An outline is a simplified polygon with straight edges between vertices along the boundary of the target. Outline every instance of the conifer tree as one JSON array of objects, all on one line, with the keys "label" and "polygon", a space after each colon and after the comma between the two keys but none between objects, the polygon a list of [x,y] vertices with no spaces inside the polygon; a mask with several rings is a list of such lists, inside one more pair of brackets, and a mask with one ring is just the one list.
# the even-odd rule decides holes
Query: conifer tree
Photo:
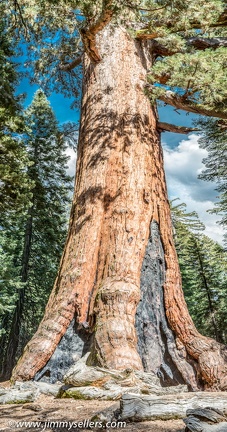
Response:
[{"label": "conifer tree", "polygon": [[13,282],[16,289],[16,281],[19,277],[20,287],[12,314],[7,316],[10,326],[7,341],[5,337],[4,357],[2,367],[2,376],[6,378],[10,377],[12,369],[21,350],[33,333],[39,321],[56,274],[66,233],[67,208],[69,201],[69,194],[72,179],[66,173],[68,158],[65,153],[66,145],[62,137],[53,111],[45,95],[42,90],[37,90],[31,105],[26,111],[24,115],[27,133],[24,134],[23,140],[29,158],[28,175],[33,185],[31,203],[29,208],[25,214],[17,219],[17,223],[19,238],[13,257],[17,271]]},{"label": "conifer tree", "polygon": [[22,141],[18,138],[18,134],[24,130],[22,115],[22,108],[20,102],[20,97],[15,95],[15,90],[18,83],[18,73],[16,69],[16,64],[11,60],[16,48],[17,47],[13,47],[13,41],[8,37],[6,24],[2,16],[0,22],[0,86],[1,90],[0,95],[0,222],[1,226],[5,225],[12,215],[28,206],[29,200],[29,192],[31,185],[28,179],[27,173],[28,157]]},{"label": "conifer tree", "polygon": [[9,35],[7,31],[7,23],[3,11],[1,11],[0,24],[0,136],[0,317],[1,321],[0,328],[0,332],[1,342],[5,335],[5,330],[9,324],[8,318],[14,307],[18,291],[22,286],[18,272],[18,268],[15,265],[15,256],[17,248],[17,237],[18,233],[17,224],[17,217],[21,217],[27,210],[30,202],[32,183],[29,178],[27,171],[29,164],[29,159],[24,144],[20,138],[20,134],[24,131],[24,123],[22,113],[21,98],[15,94],[16,87],[19,81],[19,75],[15,64],[12,60],[16,47]]},{"label": "conifer tree", "polygon": [[[163,310],[165,314],[165,349],[169,349],[169,364],[174,366],[191,388],[195,389],[199,386],[195,369],[199,368],[204,388],[226,389],[226,364],[225,349],[197,331],[188,312],[181,286],[181,278],[173,240],[170,210],[167,195],[160,142],[160,131],[167,130],[187,133],[190,129],[159,122],[155,105],[156,99],[185,111],[226,119],[227,115],[224,87],[225,50],[226,40],[223,28],[226,23],[225,1],[219,0],[187,0],[143,0],[58,1],[20,0],[20,9],[15,11],[15,3],[10,1],[13,12],[11,17],[12,29],[21,21],[32,57],[38,79],[43,72],[48,82],[68,92],[75,90],[76,69],[83,56],[83,96],[81,106],[81,121],[77,163],[77,175],[69,230],[59,272],[42,321],[36,333],[27,346],[13,374],[13,379],[30,379],[45,365],[74,318],[79,325],[93,334],[90,361],[115,369],[144,369],[137,348],[135,321],[136,308],[140,299],[140,280],[142,264],[152,227],[156,226],[156,240],[152,242],[154,256],[158,259],[158,245],[163,249],[164,259],[159,260],[160,273],[165,263]],[[182,351],[177,348],[181,343],[186,353],[182,360]],[[193,370],[191,357],[197,365]],[[43,353],[43,343],[49,348]]]},{"label": "conifer tree", "polygon": [[183,203],[176,205],[172,204],[172,210],[173,222],[175,229],[175,241],[181,270],[184,293],[193,320],[201,333],[213,337],[220,342],[226,343],[226,322],[227,300],[226,292],[227,282],[226,276],[227,260],[226,253],[222,246],[203,234],[204,225],[199,221],[198,216],[195,212],[189,213],[186,212],[186,207]]},{"label": "conifer tree", "polygon": [[[198,124],[201,128],[202,132],[202,136],[199,141],[200,146],[208,151],[208,156],[203,161],[205,165],[205,168],[198,178],[205,180],[215,182],[217,185],[216,189],[219,193],[219,198],[214,208],[210,210],[211,213],[215,213],[221,216],[221,221],[219,222],[225,229],[227,226],[227,172],[226,168],[227,164],[227,125],[226,121],[222,120],[211,119],[208,121],[203,119],[198,122]],[[224,235],[227,241],[227,234]]]}]

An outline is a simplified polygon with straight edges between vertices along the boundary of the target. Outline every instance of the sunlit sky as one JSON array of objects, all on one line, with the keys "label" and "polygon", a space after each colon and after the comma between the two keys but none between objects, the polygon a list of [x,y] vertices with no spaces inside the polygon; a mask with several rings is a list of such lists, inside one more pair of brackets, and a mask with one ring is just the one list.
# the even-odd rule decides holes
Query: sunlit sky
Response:
[{"label": "sunlit sky", "polygon": [[[176,134],[167,132],[162,134],[162,140],[164,155],[165,166],[169,197],[170,199],[179,198],[179,203],[182,202],[186,203],[188,211],[196,211],[201,221],[205,224],[206,228],[205,233],[213,239],[221,243],[223,239],[223,229],[216,223],[218,219],[216,215],[210,214],[206,210],[213,208],[218,194],[215,190],[215,184],[211,182],[206,182],[198,179],[197,177],[204,167],[202,160],[207,154],[206,150],[200,148],[198,144],[198,139],[199,135],[194,133],[187,135]],[[71,110],[70,106],[73,101],[60,94],[52,94],[49,98],[51,105],[54,110],[59,123],[70,121],[76,122],[79,118],[79,110]],[[188,115],[182,111],[177,111],[172,108],[166,106],[159,109],[160,120],[178,125],[191,126],[193,120],[198,116],[191,114]],[[30,84],[26,78],[21,83],[18,89],[18,93],[26,93],[26,97],[24,103],[26,107],[30,104],[37,86]],[[70,155],[69,166],[69,172],[72,176],[75,171],[76,155],[73,149],[68,149],[67,153]]]}]

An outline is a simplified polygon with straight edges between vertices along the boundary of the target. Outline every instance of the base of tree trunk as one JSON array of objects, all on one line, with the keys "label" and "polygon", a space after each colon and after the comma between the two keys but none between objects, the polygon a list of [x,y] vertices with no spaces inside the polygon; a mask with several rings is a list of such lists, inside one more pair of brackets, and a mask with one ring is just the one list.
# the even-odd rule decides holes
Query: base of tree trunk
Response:
[{"label": "base of tree trunk", "polygon": [[[195,362],[187,355],[185,350],[175,338],[171,330],[168,325],[165,314],[163,292],[163,288],[165,268],[164,254],[159,232],[158,224],[154,220],[151,224],[150,237],[147,246],[141,273],[141,300],[137,308],[136,321],[136,327],[138,338],[138,351],[143,363],[144,370],[147,372],[152,372],[159,377],[162,386],[172,386],[180,384],[187,384],[190,389],[196,390],[197,388],[195,373]],[[35,375],[35,379],[53,383],[57,381],[62,381],[68,369],[91,349],[93,339],[93,335],[87,332],[85,328],[80,328],[73,320],[65,334],[61,340],[51,358],[43,369]]]},{"label": "base of tree trunk", "polygon": [[43,381],[53,383],[57,381],[63,382],[63,378],[66,373],[73,364],[75,363],[88,352],[90,351],[93,336],[85,331],[85,329],[76,324],[74,318],[68,328],[65,334],[62,338],[55,351],[45,366],[36,374],[34,379],[37,381]]},{"label": "base of tree trunk", "polygon": [[[150,235],[146,249],[141,271],[141,299],[137,308],[136,321],[136,327],[138,338],[138,352],[143,363],[144,371],[154,373],[160,380],[162,387],[175,386],[179,384],[186,384],[190,390],[197,391],[200,385],[197,380],[198,363],[190,357],[183,344],[174,335],[168,324],[165,312],[163,288],[165,273],[165,262],[164,253],[159,231],[159,227],[157,223],[153,221],[150,228]],[[89,351],[94,347],[94,334],[89,333],[86,329],[79,325],[73,320],[61,340],[52,356],[43,369],[40,370],[35,376],[35,380],[40,380],[53,383],[57,381],[63,381],[64,376],[70,367]]]},{"label": "base of tree trunk", "polygon": [[[179,384],[187,384],[189,390],[195,391],[202,387],[198,379],[200,367],[197,361],[192,359],[181,341],[175,337],[168,324],[165,312],[163,288],[165,273],[165,261],[162,243],[159,231],[159,226],[157,222],[153,221],[150,228],[150,233],[142,266],[141,273],[141,299],[137,308],[136,320],[135,324],[138,337],[138,352],[142,362],[145,372],[154,372],[159,378],[162,386],[175,386]],[[35,380],[40,380],[53,383],[57,381],[62,381],[65,374],[70,367],[72,365],[94,347],[94,334],[90,333],[86,328],[76,323],[74,318],[50,359],[46,364],[35,376]]]},{"label": "base of tree trunk", "polygon": [[164,302],[163,287],[165,275],[165,261],[163,248],[160,236],[159,225],[154,221],[151,223],[150,234],[142,267],[141,276],[141,299],[137,309],[136,320],[136,326],[138,337],[138,350],[144,366],[144,370],[148,372],[153,372],[158,375],[163,386],[168,386],[180,384],[186,384],[194,391],[198,389],[198,385],[196,379],[196,363],[186,352],[185,347],[176,339],[167,322],[165,311]]}]

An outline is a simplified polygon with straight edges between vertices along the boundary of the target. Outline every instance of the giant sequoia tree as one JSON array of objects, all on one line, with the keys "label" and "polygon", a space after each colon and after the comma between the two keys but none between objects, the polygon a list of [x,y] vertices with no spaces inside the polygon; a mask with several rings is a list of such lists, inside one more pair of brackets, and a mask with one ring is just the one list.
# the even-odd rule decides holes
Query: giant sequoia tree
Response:
[{"label": "giant sequoia tree", "polygon": [[[224,48],[226,41],[222,33],[226,20],[223,0],[203,1],[146,0],[58,1],[12,1],[12,29],[22,18],[22,24],[29,39],[28,44],[37,47],[33,56],[38,73],[46,71],[47,81],[57,77],[65,85],[67,72],[72,83],[76,66],[83,60],[83,91],[75,189],[68,235],[57,278],[42,321],[37,331],[27,346],[13,373],[13,379],[31,379],[47,362],[75,316],[78,334],[84,329],[92,334],[90,362],[121,370],[127,368],[153,370],[160,373],[164,381],[186,382],[196,390],[199,382],[207,388],[226,389],[226,350],[217,342],[200,334],[196,329],[188,312],[182,291],[179,267],[173,240],[171,218],[167,195],[160,137],[161,130],[188,131],[174,125],[164,124],[158,120],[155,102],[158,99],[179,109],[215,117],[226,118],[224,84]],[[135,323],[138,331],[138,350]]]}]

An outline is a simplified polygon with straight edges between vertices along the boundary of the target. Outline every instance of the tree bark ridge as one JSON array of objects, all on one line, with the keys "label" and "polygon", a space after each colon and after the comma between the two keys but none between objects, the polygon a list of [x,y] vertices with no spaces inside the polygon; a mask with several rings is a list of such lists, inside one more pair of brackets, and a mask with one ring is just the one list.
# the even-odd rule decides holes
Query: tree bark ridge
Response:
[{"label": "tree bark ridge", "polygon": [[[58,275],[46,309],[44,317],[36,333],[25,349],[24,353],[13,374],[13,379],[29,379],[46,364],[76,313],[76,319],[79,325],[95,329],[95,343],[97,355],[93,360],[112,368],[121,369],[128,367],[141,370],[142,364],[136,348],[135,313],[139,299],[140,271],[148,237],[153,205],[149,195],[152,185],[152,176],[150,170],[154,142],[159,142],[159,135],[156,131],[156,115],[143,91],[146,75],[151,61],[145,49],[145,45],[133,40],[123,29],[106,27],[96,36],[101,55],[105,54],[102,61],[94,65],[88,56],[85,55],[82,113],[78,151],[76,182],[68,236]],[[117,340],[121,348],[117,347]]]},{"label": "tree bark ridge", "polygon": [[176,339],[168,324],[165,312],[163,286],[165,279],[165,269],[166,271],[164,252],[160,235],[159,226],[156,221],[152,221],[150,229],[150,235],[142,267],[141,276],[141,299],[137,309],[136,320],[136,326],[138,337],[138,350],[142,360],[145,372],[154,372],[160,378],[161,384],[165,387],[186,383],[190,390],[198,391],[198,386],[196,374],[196,364],[191,357],[187,355],[185,348],[179,339]]}]

